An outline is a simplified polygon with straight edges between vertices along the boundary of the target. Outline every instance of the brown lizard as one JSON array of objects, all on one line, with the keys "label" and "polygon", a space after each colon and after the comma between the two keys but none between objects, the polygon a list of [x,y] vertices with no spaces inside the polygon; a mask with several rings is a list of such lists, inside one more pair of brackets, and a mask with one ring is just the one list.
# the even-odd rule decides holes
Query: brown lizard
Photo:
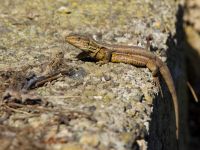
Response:
[{"label": "brown lizard", "polygon": [[159,71],[160,73],[164,79],[172,96],[175,113],[176,127],[176,137],[178,141],[179,133],[179,114],[178,101],[176,91],[173,80],[168,67],[167,66],[164,62],[154,54],[152,52],[148,51],[144,48],[137,46],[130,46],[114,45],[103,43],[98,42],[95,40],[91,38],[86,36],[73,34],[74,35],[70,35],[66,36],[65,40],[70,44],[80,49],[85,52],[90,56],[96,59],[97,60],[105,62],[119,62],[126,63],[141,67],[146,67],[150,69],[151,70],[156,82],[159,83],[158,76]]}]

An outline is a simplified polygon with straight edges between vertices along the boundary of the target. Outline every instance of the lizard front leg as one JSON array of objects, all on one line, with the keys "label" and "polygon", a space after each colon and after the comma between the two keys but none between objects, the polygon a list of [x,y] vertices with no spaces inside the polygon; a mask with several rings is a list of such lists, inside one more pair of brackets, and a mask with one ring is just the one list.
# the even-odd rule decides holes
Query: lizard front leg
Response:
[{"label": "lizard front leg", "polygon": [[105,48],[101,48],[96,54],[95,58],[100,61],[98,63],[102,65],[107,63],[110,62],[111,62],[112,55],[114,51],[115,50],[109,50]]}]

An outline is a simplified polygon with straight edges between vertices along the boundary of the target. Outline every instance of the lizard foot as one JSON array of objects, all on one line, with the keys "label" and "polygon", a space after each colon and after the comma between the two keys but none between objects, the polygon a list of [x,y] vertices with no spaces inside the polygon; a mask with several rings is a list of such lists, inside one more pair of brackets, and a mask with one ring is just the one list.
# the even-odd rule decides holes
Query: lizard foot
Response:
[{"label": "lizard foot", "polygon": [[159,79],[158,77],[154,77],[153,80],[154,78],[154,82],[157,87],[158,87],[161,94],[162,99],[163,98],[163,94],[162,90]]}]

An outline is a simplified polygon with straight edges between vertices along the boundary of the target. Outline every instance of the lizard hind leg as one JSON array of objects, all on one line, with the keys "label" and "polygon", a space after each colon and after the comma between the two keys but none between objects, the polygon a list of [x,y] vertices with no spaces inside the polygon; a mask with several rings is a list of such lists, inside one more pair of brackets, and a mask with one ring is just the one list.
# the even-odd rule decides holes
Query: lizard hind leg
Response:
[{"label": "lizard hind leg", "polygon": [[149,60],[146,65],[148,69],[149,68],[151,70],[154,80],[155,85],[159,88],[159,90],[161,93],[162,98],[163,98],[163,94],[160,83],[158,76],[159,69],[155,61],[153,60]]},{"label": "lizard hind leg", "polygon": [[153,77],[154,82],[157,87],[158,87],[161,94],[162,99],[164,96],[163,97],[163,92],[161,87],[160,82],[158,77]]}]

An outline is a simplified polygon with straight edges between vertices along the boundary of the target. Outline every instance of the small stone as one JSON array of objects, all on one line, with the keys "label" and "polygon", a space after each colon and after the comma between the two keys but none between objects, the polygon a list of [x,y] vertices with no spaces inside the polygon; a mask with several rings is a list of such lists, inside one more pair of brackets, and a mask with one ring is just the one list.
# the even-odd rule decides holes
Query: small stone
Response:
[{"label": "small stone", "polygon": [[70,12],[72,11],[68,11],[70,10],[66,7],[64,6],[61,6],[58,10],[59,13],[68,14],[72,13]]},{"label": "small stone", "polygon": [[103,97],[101,96],[93,96],[94,99],[98,100],[102,100]]},{"label": "small stone", "polygon": [[79,80],[84,78],[87,74],[87,72],[81,67],[79,68],[72,68],[68,70],[70,71],[66,74],[71,78],[76,79],[78,80],[79,78]]},{"label": "small stone", "polygon": [[107,75],[105,75],[102,77],[102,81],[107,81],[111,80],[111,77]]},{"label": "small stone", "polygon": [[138,144],[140,148],[139,149],[143,150],[147,149],[147,142],[146,141],[142,139],[143,140],[138,140],[136,141]]}]

